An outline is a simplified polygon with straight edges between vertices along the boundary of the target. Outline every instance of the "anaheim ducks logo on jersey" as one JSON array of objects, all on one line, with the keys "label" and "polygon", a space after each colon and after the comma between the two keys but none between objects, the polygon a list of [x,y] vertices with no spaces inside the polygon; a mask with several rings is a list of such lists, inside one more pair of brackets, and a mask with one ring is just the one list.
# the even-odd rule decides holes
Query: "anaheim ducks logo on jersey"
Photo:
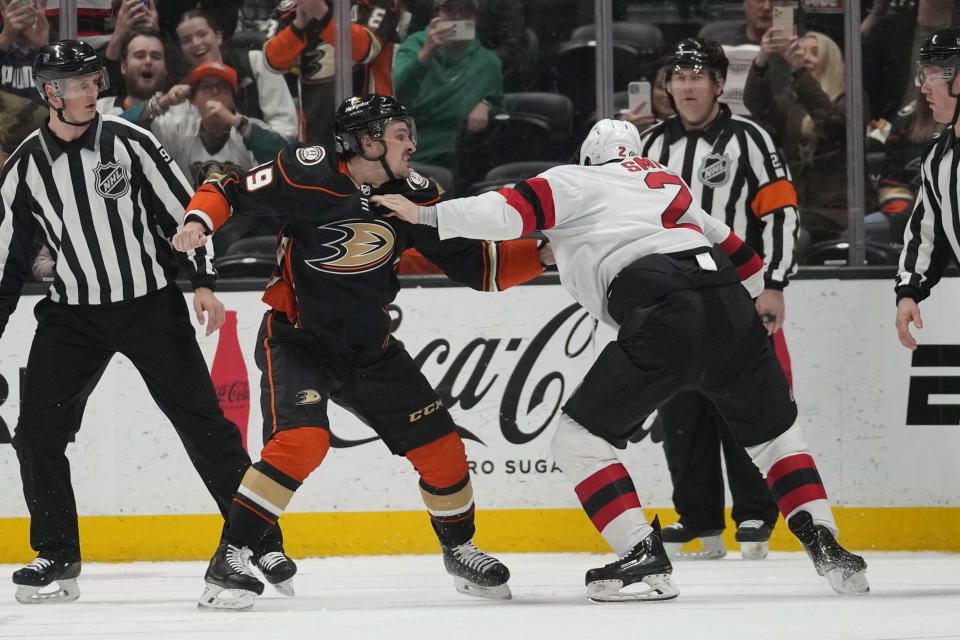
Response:
[{"label": "anaheim ducks logo on jersey", "polygon": [[329,250],[327,254],[304,261],[315,270],[333,273],[351,274],[367,272],[380,266],[391,259],[394,251],[395,237],[393,230],[388,224],[375,220],[358,220],[341,221],[317,227],[316,231],[320,236],[320,245]]}]

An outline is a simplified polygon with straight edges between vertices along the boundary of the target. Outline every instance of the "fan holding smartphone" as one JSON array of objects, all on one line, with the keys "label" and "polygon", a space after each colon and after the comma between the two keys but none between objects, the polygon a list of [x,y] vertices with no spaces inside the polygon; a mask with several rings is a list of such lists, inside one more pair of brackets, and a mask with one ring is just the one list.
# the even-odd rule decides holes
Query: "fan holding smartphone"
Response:
[{"label": "fan holding smartphone", "polygon": [[671,105],[664,87],[664,82],[666,67],[661,65],[652,83],[644,80],[628,83],[627,100],[627,109],[620,112],[620,117],[624,120],[632,123],[641,132],[676,113]]},{"label": "fan holding smartphone", "polygon": [[[0,50],[5,56],[4,67],[32,67],[33,50],[46,45],[49,40],[49,26],[45,17],[46,0],[0,0],[0,16],[2,16],[2,31],[0,31]],[[37,96],[31,86],[25,87],[26,93],[20,91],[21,87],[4,86],[3,89],[33,99]],[[11,59],[11,55],[18,57],[10,50],[14,44],[27,53],[22,61]],[[30,78],[29,70],[24,77]],[[12,75],[17,78],[17,72]]]}]

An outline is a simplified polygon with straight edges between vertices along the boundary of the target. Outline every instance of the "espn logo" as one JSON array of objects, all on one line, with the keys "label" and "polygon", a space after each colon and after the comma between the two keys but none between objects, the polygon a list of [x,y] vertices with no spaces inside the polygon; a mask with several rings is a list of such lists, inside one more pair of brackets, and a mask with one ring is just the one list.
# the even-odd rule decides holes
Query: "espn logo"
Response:
[{"label": "espn logo", "polygon": [[912,354],[912,367],[945,367],[957,368],[957,375],[911,375],[909,385],[906,425],[960,425],[960,345],[920,345]]}]

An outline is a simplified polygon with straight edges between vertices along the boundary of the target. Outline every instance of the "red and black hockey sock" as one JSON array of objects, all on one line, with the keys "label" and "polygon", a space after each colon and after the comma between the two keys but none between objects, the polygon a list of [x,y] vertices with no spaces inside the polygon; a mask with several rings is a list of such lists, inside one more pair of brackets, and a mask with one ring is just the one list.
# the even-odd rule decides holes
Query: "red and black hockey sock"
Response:
[{"label": "red and black hockey sock", "polygon": [[829,508],[826,504],[827,496],[825,489],[812,457],[805,453],[796,453],[777,460],[766,474],[767,482],[773,497],[785,519],[789,518],[796,510],[803,509],[811,512],[815,519],[823,509],[829,514]]},{"label": "red and black hockey sock", "polygon": [[591,475],[575,486],[575,491],[585,511],[600,533],[614,520],[631,509],[641,509],[641,504],[631,477],[623,464],[615,463],[607,466]]},{"label": "red and black hockey sock", "polygon": [[229,542],[237,546],[247,546],[254,550],[258,550],[261,541],[271,528],[275,527],[278,519],[301,483],[262,460],[255,463],[247,470],[234,497],[230,511],[228,525],[224,537]]},{"label": "red and black hockey sock", "polygon": [[430,515],[432,525],[441,544],[445,547],[457,546],[471,540],[475,532],[475,509],[471,481],[468,473],[457,483],[448,487],[436,487],[428,484],[421,478],[420,487],[424,503]]}]

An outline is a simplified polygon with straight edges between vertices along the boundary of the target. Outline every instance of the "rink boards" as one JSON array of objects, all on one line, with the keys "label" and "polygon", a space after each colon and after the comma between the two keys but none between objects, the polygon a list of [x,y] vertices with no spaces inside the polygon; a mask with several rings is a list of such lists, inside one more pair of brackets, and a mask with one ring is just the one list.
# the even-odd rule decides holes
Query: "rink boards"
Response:
[{"label": "rink boards", "polygon": [[[913,355],[898,344],[893,326],[895,308],[890,280],[799,280],[788,287],[786,337],[791,353],[800,420],[838,517],[843,541],[852,548],[960,550],[960,540],[950,533],[960,527],[959,469],[960,436],[960,281],[947,278],[921,307],[926,327],[917,334],[923,349]],[[548,451],[559,408],[613,332],[594,324],[557,284],[523,286],[497,295],[453,287],[406,288],[397,299],[398,335],[438,389],[461,429],[474,473],[480,543],[499,551],[592,551],[605,549]],[[120,356],[112,362],[90,400],[78,439],[68,447],[80,514],[84,557],[89,560],[201,558],[209,555],[219,532],[220,519],[168,422],[151,401],[131,363]],[[417,490],[416,476],[405,459],[390,455],[372,432],[349,414],[333,406],[330,416],[337,447],[297,493],[282,520],[290,553],[300,555],[430,552],[437,548]],[[8,441],[18,416],[20,368],[25,365],[35,323],[31,309],[39,297],[24,296],[0,343],[0,563],[32,558],[16,456]],[[672,522],[669,479],[657,433],[647,433],[622,454],[649,514]],[[239,339],[250,378],[249,448],[255,459],[260,449],[259,374],[253,360],[253,345],[264,308],[257,292],[220,293],[227,308],[237,311]],[[772,539],[773,549],[799,549],[781,524]],[[217,335],[199,340],[209,363],[217,347]]]}]

